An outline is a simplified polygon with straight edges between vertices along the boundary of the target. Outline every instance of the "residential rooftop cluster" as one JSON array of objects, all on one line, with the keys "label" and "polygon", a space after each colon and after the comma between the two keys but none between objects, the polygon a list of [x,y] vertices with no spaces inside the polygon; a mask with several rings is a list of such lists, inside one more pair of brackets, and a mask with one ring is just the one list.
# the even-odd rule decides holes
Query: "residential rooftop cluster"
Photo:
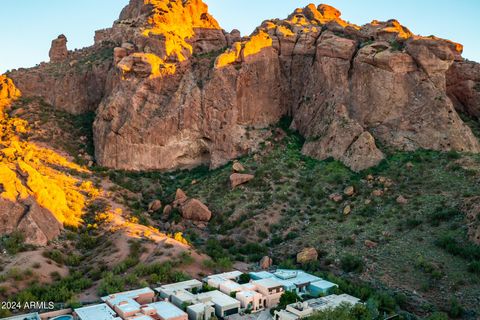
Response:
[{"label": "residential rooftop cluster", "polygon": [[[74,309],[72,317],[79,320],[208,320],[214,318],[224,318],[241,313],[253,313],[277,307],[280,301],[280,297],[287,291],[294,292],[300,296],[312,298],[303,302],[294,303],[287,306],[285,310],[277,310],[274,315],[275,319],[284,320],[293,320],[307,317],[317,311],[336,307],[343,303],[357,304],[361,301],[353,296],[332,294],[337,285],[300,270],[279,269],[274,272],[261,271],[249,273],[249,281],[245,281],[245,275],[239,271],[234,271],[208,276],[201,281],[195,279],[176,283],[163,285],[154,289],[146,288],[113,294],[101,298],[102,303]],[[22,315],[21,319],[37,320],[41,317],[37,314]],[[18,320],[18,317],[6,318],[12,320]]]}]

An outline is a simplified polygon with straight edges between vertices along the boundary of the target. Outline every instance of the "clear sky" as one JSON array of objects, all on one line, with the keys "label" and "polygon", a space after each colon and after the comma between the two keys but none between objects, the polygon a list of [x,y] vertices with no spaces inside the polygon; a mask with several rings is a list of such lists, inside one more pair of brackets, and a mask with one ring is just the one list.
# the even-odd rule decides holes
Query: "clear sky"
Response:
[{"label": "clear sky", "polygon": [[[0,30],[0,37],[2,44],[0,51],[0,73],[12,68],[33,66],[39,62],[48,60],[48,53],[51,40],[62,33],[67,36],[69,49],[79,48],[92,45],[95,30],[111,26],[129,0],[25,0],[21,1],[11,0],[2,0],[0,19],[2,23]],[[375,19],[384,21],[394,17],[416,34],[434,35],[462,43],[465,47],[464,57],[480,62],[479,20],[480,16],[480,0],[403,0],[399,1],[381,0],[324,0],[325,3],[335,6],[343,13],[342,17],[346,20],[360,25]],[[226,30],[237,28],[244,34],[249,34],[264,20],[271,18],[284,18],[297,7],[302,7],[314,1],[311,0],[203,0],[210,6],[210,11]]]}]

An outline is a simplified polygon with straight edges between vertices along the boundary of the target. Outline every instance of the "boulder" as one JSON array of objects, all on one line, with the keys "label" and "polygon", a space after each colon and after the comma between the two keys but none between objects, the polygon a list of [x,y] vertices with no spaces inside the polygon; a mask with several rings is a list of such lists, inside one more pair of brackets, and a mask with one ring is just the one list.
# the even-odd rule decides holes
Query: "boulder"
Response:
[{"label": "boulder", "polygon": [[370,240],[365,240],[364,244],[367,248],[372,249],[377,247],[379,245],[375,242]]},{"label": "boulder", "polygon": [[297,262],[297,263],[304,264],[311,262],[317,261],[318,257],[318,253],[316,249],[312,247],[306,247],[308,248],[304,248],[301,252],[298,253],[296,258]]},{"label": "boulder", "polygon": [[212,214],[207,206],[197,199],[189,199],[181,205],[180,210],[181,214],[184,219],[196,221],[200,221],[207,222],[211,220]]},{"label": "boulder", "polygon": [[376,197],[379,197],[383,196],[384,192],[385,191],[377,189],[373,191],[372,190],[372,195]]},{"label": "boulder", "polygon": [[233,172],[238,173],[244,172],[245,170],[244,166],[239,162],[238,161],[234,161],[233,166],[232,165]]},{"label": "boulder", "polygon": [[162,204],[160,200],[153,200],[148,206],[148,211],[151,212],[155,212],[161,209],[162,208]]},{"label": "boulder", "polygon": [[254,175],[249,174],[245,174],[233,173],[230,177],[230,179],[231,187],[234,188],[240,185],[247,183],[252,180],[254,179]]},{"label": "boulder", "polygon": [[396,198],[396,202],[399,204],[407,204],[408,202],[408,200],[404,197],[401,195]]},{"label": "boulder", "polygon": [[270,257],[266,256],[265,256],[260,260],[259,264],[260,268],[264,270],[268,270],[272,267],[273,261]]},{"label": "boulder", "polygon": [[163,210],[163,216],[165,217],[169,217],[173,209],[171,205],[166,205]]},{"label": "boulder", "polygon": [[337,203],[342,201],[343,199],[342,195],[337,193],[336,193],[329,195],[329,199],[335,202],[337,202]]},{"label": "boulder", "polygon": [[355,192],[355,190],[353,186],[349,186],[344,189],[344,194],[347,196],[353,196]]},{"label": "boulder", "polygon": [[173,201],[173,207],[177,207],[181,205],[186,201],[188,200],[187,194],[181,189],[177,189],[176,193],[175,194],[175,201]]},{"label": "boulder", "polygon": [[348,206],[344,207],[343,212],[344,215],[348,215],[350,214],[352,210],[350,205],[346,205]]}]

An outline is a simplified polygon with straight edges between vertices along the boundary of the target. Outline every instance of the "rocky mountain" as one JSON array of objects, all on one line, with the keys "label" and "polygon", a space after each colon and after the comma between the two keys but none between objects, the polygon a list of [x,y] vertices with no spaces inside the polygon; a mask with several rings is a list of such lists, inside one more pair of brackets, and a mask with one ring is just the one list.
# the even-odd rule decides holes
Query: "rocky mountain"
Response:
[{"label": "rocky mountain", "polygon": [[[41,302],[48,290],[30,289],[29,281],[38,276],[40,283],[53,283],[49,290],[58,293],[56,285],[67,287],[67,298],[58,298],[59,303],[78,295],[82,301],[92,301],[92,288],[103,294],[145,282],[166,282],[161,273],[178,280],[177,268],[195,276],[216,270],[260,262],[265,267],[275,264],[332,272],[342,277],[342,291],[362,294],[364,302],[375,296],[381,311],[391,315],[401,309],[424,316],[431,313],[432,303],[440,310],[455,309],[447,292],[468,308],[478,313],[480,218],[478,191],[480,171],[480,123],[480,64],[462,58],[462,46],[449,40],[418,36],[395,20],[357,26],[342,19],[339,10],[325,4],[299,8],[286,18],[266,20],[249,36],[223,30],[201,0],[131,0],[111,27],[96,32],[93,46],[70,52],[65,34],[51,41],[50,61],[29,69],[17,69],[0,77],[0,249],[10,251],[0,258],[0,298],[36,294]],[[56,281],[56,273],[66,276],[69,270],[72,277],[86,278],[87,284],[69,287],[68,281]],[[24,282],[10,270],[25,269]],[[372,285],[357,290],[358,281]]]},{"label": "rocky mountain", "polygon": [[[429,149],[479,152],[480,144],[458,115],[457,110],[479,116],[479,65],[461,58],[462,45],[438,38],[417,36],[395,20],[384,22],[374,21],[361,27],[342,20],[339,11],[327,5],[311,5],[297,10],[284,20],[276,19],[263,22],[251,36],[241,38],[238,31],[225,32],[208,12],[206,5],[201,1],[132,0],[111,28],[97,31],[94,46],[78,52],[65,53],[66,39],[62,36],[52,42],[51,62],[30,70],[15,71],[9,74],[25,96],[41,96],[58,108],[74,113],[96,110],[97,115],[94,128],[96,162],[101,166],[130,170],[172,170],[206,164],[214,169],[232,159],[256,150],[260,142],[266,138],[264,129],[288,115],[293,118],[292,128],[298,131],[307,139],[302,152],[318,159],[335,158],[357,171],[376,165],[385,157],[380,147],[401,150]],[[95,57],[103,50],[111,53],[110,59],[102,60]]]}]

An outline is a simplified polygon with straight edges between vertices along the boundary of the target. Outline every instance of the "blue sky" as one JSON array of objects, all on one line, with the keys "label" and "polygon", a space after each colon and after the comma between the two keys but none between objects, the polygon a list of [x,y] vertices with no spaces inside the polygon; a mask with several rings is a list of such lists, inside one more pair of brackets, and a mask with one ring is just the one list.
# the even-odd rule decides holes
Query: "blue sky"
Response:
[{"label": "blue sky", "polygon": [[[51,40],[62,33],[69,38],[69,49],[79,48],[91,45],[93,41],[94,30],[109,27],[118,16],[122,8],[127,4],[129,0],[24,0],[20,2],[15,0],[3,0],[0,16],[2,23],[0,34],[2,45],[0,52],[0,72],[19,67],[28,67],[47,60]],[[480,62],[479,20],[480,12],[480,0],[404,0],[398,1],[376,0],[324,0],[325,3],[335,6],[342,12],[344,19],[360,25],[375,19],[384,21],[394,17],[416,34],[429,35],[433,34],[440,37],[447,38],[465,45],[464,57]],[[247,35],[264,20],[277,17],[284,18],[296,8],[304,6],[312,2],[301,0],[205,0],[212,13],[226,30],[237,28]]]}]

